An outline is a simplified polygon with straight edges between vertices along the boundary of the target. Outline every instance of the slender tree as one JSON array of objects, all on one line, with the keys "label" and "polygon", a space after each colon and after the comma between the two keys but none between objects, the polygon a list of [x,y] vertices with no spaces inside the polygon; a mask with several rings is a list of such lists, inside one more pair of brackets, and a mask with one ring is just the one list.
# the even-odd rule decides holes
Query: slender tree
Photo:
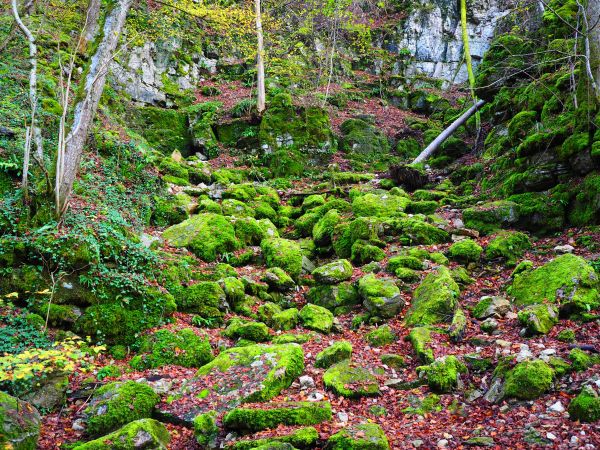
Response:
[{"label": "slender tree", "polygon": [[265,110],[266,97],[265,90],[264,56],[263,35],[261,12],[261,0],[255,0],[256,27],[257,41],[257,109],[259,114]]}]

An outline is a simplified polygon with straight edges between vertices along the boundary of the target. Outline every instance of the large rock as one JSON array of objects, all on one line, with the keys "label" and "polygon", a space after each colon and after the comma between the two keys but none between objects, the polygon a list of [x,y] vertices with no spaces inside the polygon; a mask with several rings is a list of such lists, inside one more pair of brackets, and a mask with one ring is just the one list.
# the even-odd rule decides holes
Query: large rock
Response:
[{"label": "large rock", "polygon": [[398,314],[405,304],[400,294],[400,290],[392,280],[378,278],[372,274],[368,274],[359,280],[358,285],[359,294],[363,299],[363,303],[370,315],[382,318],[391,318]]},{"label": "large rock", "polygon": [[114,432],[97,439],[75,447],[74,450],[161,450],[166,450],[170,439],[170,435],[166,427],[161,423],[153,419],[145,418],[131,422]]},{"label": "large rock", "polygon": [[463,210],[463,218],[465,225],[469,228],[473,228],[483,233],[490,233],[517,223],[520,217],[519,205],[514,202],[501,200],[487,203]]},{"label": "large rock", "polygon": [[37,408],[49,411],[63,405],[66,399],[66,393],[69,383],[68,374],[61,371],[56,371],[39,380],[39,386],[35,386],[32,390],[21,396],[22,400],[29,402]]},{"label": "large rock", "polygon": [[304,327],[326,334],[331,331],[333,324],[333,314],[328,309],[312,304],[306,304],[300,311],[299,316]]},{"label": "large rock", "polygon": [[331,390],[338,395],[350,398],[356,398],[366,396],[374,396],[379,395],[380,391],[379,385],[377,379],[370,370],[355,363],[350,362],[350,360],[345,360],[330,367],[323,375],[323,380],[325,387]]},{"label": "large rock", "polygon": [[518,313],[518,318],[522,325],[526,327],[528,334],[532,335],[547,334],[558,321],[558,311],[555,306],[547,304],[535,304],[526,307]]},{"label": "large rock", "polygon": [[390,146],[388,139],[383,132],[374,125],[364,120],[358,119],[349,119],[341,124],[341,131],[343,136],[342,143],[345,151],[351,153],[362,156],[371,156],[379,154],[383,154],[389,152]]},{"label": "large rock", "polygon": [[266,239],[261,243],[261,247],[267,267],[278,267],[282,269],[292,277],[296,279],[300,276],[302,269],[302,261],[303,257],[301,247],[295,242],[287,239],[279,238],[273,238],[271,239]]},{"label": "large rock", "polygon": [[349,279],[352,277],[353,269],[349,261],[344,259],[340,259],[326,264],[319,267],[312,272],[312,274],[316,281],[323,284],[336,284]]},{"label": "large rock", "polygon": [[458,305],[458,298],[460,293],[459,288],[448,269],[442,266],[428,275],[414,292],[411,307],[408,312],[405,320],[408,325],[431,325],[437,323],[448,322],[452,320],[455,311]]},{"label": "large rock", "polygon": [[600,420],[600,397],[596,389],[591,385],[587,385],[582,388],[580,393],[572,400],[568,408],[569,415],[572,420],[577,420],[581,422],[589,422],[587,423],[595,422]]},{"label": "large rock", "polygon": [[345,282],[337,285],[318,285],[311,288],[307,294],[307,300],[311,303],[327,308],[336,315],[345,313],[352,309],[352,307],[358,304],[360,300],[357,289],[352,282]]},{"label": "large rock", "polygon": [[24,450],[33,450],[37,448],[37,443],[40,431],[41,417],[37,409],[27,402],[18,399],[0,391],[0,420],[1,424],[0,433],[0,446],[5,449]]},{"label": "large rock", "polygon": [[356,197],[352,203],[352,209],[356,217],[400,217],[404,216],[404,211],[410,202],[409,198],[397,195],[392,195],[387,193],[383,194],[369,193]]},{"label": "large rock", "polygon": [[335,434],[330,437],[325,447],[329,450],[389,450],[390,448],[388,440],[382,428],[378,425],[374,423],[359,424],[351,425]]},{"label": "large rock", "polygon": [[160,403],[157,408],[158,414],[172,422],[182,423],[191,426],[195,417],[213,410],[226,411],[246,402],[258,402],[270,400],[292,384],[295,379],[301,375],[304,370],[304,356],[301,345],[293,344],[269,345],[256,344],[242,347],[235,347],[223,351],[211,362],[199,369],[194,378],[185,381],[183,385],[176,388],[170,393],[174,401]]},{"label": "large rock", "polygon": [[508,292],[514,297],[516,305],[528,305],[542,303],[546,301],[560,305],[561,310],[568,312],[585,312],[600,305],[599,283],[598,276],[592,267],[583,258],[570,254],[565,254],[534,270],[525,271],[515,275],[514,281]]}]

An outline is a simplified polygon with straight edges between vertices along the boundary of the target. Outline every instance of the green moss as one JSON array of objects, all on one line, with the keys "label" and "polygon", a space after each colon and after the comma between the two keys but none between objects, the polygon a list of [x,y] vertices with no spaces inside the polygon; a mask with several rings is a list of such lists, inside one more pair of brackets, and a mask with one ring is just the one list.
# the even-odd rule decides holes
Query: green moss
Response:
[{"label": "green moss", "polygon": [[172,176],[189,182],[189,172],[187,168],[181,163],[176,161],[170,157],[165,157],[159,162],[158,168],[163,174]]},{"label": "green moss", "polygon": [[415,270],[423,270],[424,266],[423,265],[422,259],[418,258],[414,256],[408,256],[400,255],[389,258],[387,268],[388,272],[394,273],[399,268],[407,268]]},{"label": "green moss", "polygon": [[364,396],[371,396],[378,395],[380,391],[377,379],[367,368],[361,367],[347,360],[345,360],[330,367],[323,375],[323,381],[326,388],[332,390],[335,394],[350,398],[356,398]]},{"label": "green moss", "polygon": [[217,424],[217,419],[218,413],[215,411],[210,411],[196,416],[193,421],[194,435],[196,437],[196,441],[202,446],[212,447],[216,446],[216,443],[219,432],[219,428]]},{"label": "green moss", "polygon": [[289,291],[295,287],[295,283],[293,279],[282,269],[278,267],[274,267],[267,270],[264,275],[263,279],[269,286],[271,288],[278,291]]},{"label": "green moss", "polygon": [[381,357],[381,363],[389,367],[397,370],[401,369],[406,366],[406,362],[405,358],[401,355],[393,354],[382,354]]},{"label": "green moss", "polygon": [[435,213],[440,204],[436,201],[412,201],[407,207],[406,212],[413,214],[423,214],[427,215]]},{"label": "green moss", "polygon": [[407,325],[428,325],[443,322],[447,322],[451,321],[458,303],[459,289],[449,270],[443,266],[428,275],[414,292],[412,304],[406,316],[405,320]]},{"label": "green moss", "polygon": [[587,422],[591,423],[600,420],[600,398],[594,387],[587,385],[589,386],[584,386],[580,393],[571,402],[568,408],[569,415],[572,420],[576,420],[582,422]]},{"label": "green moss", "polygon": [[341,259],[326,264],[315,269],[312,273],[313,276],[318,283],[329,284],[337,284],[352,278],[353,268],[349,261]]},{"label": "green moss", "polygon": [[406,197],[386,194],[376,195],[378,194],[367,193],[367,194],[356,197],[352,203],[352,209],[356,217],[403,217],[405,208],[407,207],[411,200]]},{"label": "green moss", "polygon": [[405,159],[413,159],[418,156],[421,150],[421,146],[417,140],[413,138],[408,138],[399,140],[396,146],[396,151],[399,155]]},{"label": "green moss", "polygon": [[397,336],[391,329],[388,325],[384,325],[366,334],[365,338],[369,345],[373,347],[379,347],[394,343],[397,339]]},{"label": "green moss", "polygon": [[314,225],[312,231],[312,236],[314,241],[317,246],[325,246],[331,244],[331,239],[335,226],[341,221],[341,217],[339,213],[335,208],[326,212]]},{"label": "green moss", "polygon": [[600,359],[593,357],[589,355],[584,351],[577,348],[573,348],[569,353],[568,357],[572,364],[571,368],[577,372],[581,372],[586,370],[593,365],[600,362]]},{"label": "green moss", "polygon": [[[86,416],[86,430],[91,435],[100,435],[114,430],[134,420],[150,417],[153,409],[160,399],[158,395],[147,385],[132,381],[128,381],[123,383],[117,382],[107,384],[96,391],[89,405],[84,412]],[[97,411],[106,410],[102,415]]]},{"label": "green moss", "polygon": [[133,450],[139,447],[139,441],[142,440],[148,448],[161,449],[166,449],[170,439],[170,435],[166,427],[161,423],[153,419],[147,418],[143,418],[129,423],[116,431],[105,436],[74,447],[73,450]]},{"label": "green moss", "polygon": [[200,314],[208,308],[213,308],[218,309],[224,306],[226,299],[225,293],[219,283],[210,281],[203,281],[187,287],[179,292],[176,300],[178,307],[181,311],[194,312]]},{"label": "green moss", "polygon": [[333,314],[328,309],[312,304],[307,304],[302,309],[299,314],[300,319],[304,327],[326,334],[330,332],[333,325]]},{"label": "green moss", "polygon": [[526,137],[530,131],[534,128],[537,118],[537,113],[534,111],[521,111],[516,114],[508,124],[508,132],[509,138],[514,145]]},{"label": "green moss", "polygon": [[572,343],[576,341],[576,335],[574,330],[570,329],[565,329],[563,330],[562,330],[558,333],[557,338],[559,341],[568,343]]},{"label": "green moss", "polygon": [[25,450],[33,450],[37,448],[37,444],[40,431],[41,417],[39,413],[33,406],[6,393],[0,391],[0,421],[2,424],[2,432],[0,435],[0,446],[6,449]]},{"label": "green moss", "polygon": [[459,241],[455,243],[449,248],[448,252],[448,256],[452,259],[464,262],[477,262],[479,259],[483,250],[482,247],[477,244],[478,243],[468,238]]},{"label": "green moss", "polygon": [[417,372],[425,374],[429,386],[432,391],[438,393],[450,393],[458,384],[458,378],[461,373],[467,373],[467,367],[453,355],[438,358],[429,365],[427,366],[421,366],[417,368]]},{"label": "green moss", "polygon": [[431,334],[429,329],[424,327],[416,327],[409,332],[407,339],[412,345],[414,351],[419,361],[427,364],[432,363],[434,360],[433,350],[429,344],[432,342]]},{"label": "green moss", "polygon": [[532,247],[528,236],[525,233],[505,231],[500,233],[490,241],[486,248],[486,255],[487,259],[502,258],[506,260],[507,265],[514,266],[519,258],[521,258],[526,250]]},{"label": "green moss", "polygon": [[379,425],[372,423],[365,423],[350,426],[331,436],[327,443],[327,448],[331,450],[389,450],[390,446],[386,436],[383,430]]},{"label": "green moss", "polygon": [[398,314],[404,305],[404,301],[400,295],[400,290],[392,280],[382,278],[378,278],[372,274],[367,274],[358,281],[358,288],[359,294],[363,300],[363,304],[371,316],[375,316],[381,318],[391,318]]},{"label": "green moss", "polygon": [[356,288],[352,282],[343,282],[337,285],[318,285],[311,288],[307,294],[307,300],[311,303],[321,306],[328,309],[337,315],[349,310],[360,302],[359,296]]},{"label": "green moss", "polygon": [[264,446],[270,449],[277,444],[289,444],[295,448],[308,449],[315,447],[320,436],[314,427],[305,427],[294,431],[292,433],[285,435],[279,435],[275,437],[251,440],[238,441],[232,446],[232,450],[255,450]]},{"label": "green moss", "polygon": [[346,152],[360,155],[364,157],[387,153],[390,147],[389,143],[384,133],[375,126],[361,119],[349,119],[342,123],[341,129],[343,136],[343,148]]},{"label": "green moss", "polygon": [[532,400],[539,397],[551,387],[554,374],[553,370],[543,360],[536,360],[532,361],[524,361],[516,365],[515,368],[507,372],[505,376],[505,380],[504,391],[506,396],[524,400]]},{"label": "green moss", "polygon": [[290,240],[279,238],[264,239],[261,246],[267,267],[279,267],[289,274],[292,278],[297,279],[300,275],[302,268],[302,253],[299,245],[295,242]]},{"label": "green moss", "polygon": [[488,203],[479,206],[468,208],[463,211],[463,219],[466,227],[478,230],[483,233],[488,234],[498,230],[503,227],[512,225],[518,222],[520,215],[520,209],[518,204],[514,202],[502,200]]},{"label": "green moss", "polygon": [[312,333],[301,333],[299,334],[282,334],[274,337],[272,341],[273,344],[289,344],[293,343],[302,344],[310,341],[313,337]]},{"label": "green moss", "polygon": [[231,339],[244,339],[255,342],[265,342],[271,339],[268,326],[261,322],[249,322],[238,319],[231,319],[228,323],[227,327],[223,333],[223,335]]},{"label": "green moss", "polygon": [[221,204],[222,210],[224,215],[228,216],[239,217],[254,217],[255,211],[249,207],[246,203],[233,199],[224,199]]},{"label": "green moss", "polygon": [[582,226],[600,223],[600,175],[592,173],[586,176],[582,184],[575,188],[576,195],[568,216],[570,223],[576,226]]},{"label": "green moss", "polygon": [[367,241],[361,240],[357,240],[352,244],[350,257],[352,261],[358,264],[365,264],[374,261],[380,261],[384,259],[386,255],[384,251],[380,248],[376,246],[371,244]]},{"label": "green moss", "polygon": [[299,311],[295,308],[289,308],[273,315],[272,320],[272,327],[277,330],[281,330],[286,331],[296,328],[298,324],[300,316]]},{"label": "green moss", "polygon": [[238,431],[255,432],[267,429],[273,429],[280,425],[314,425],[332,419],[331,406],[329,402],[290,402],[288,403],[273,403],[268,405],[268,409],[248,408],[237,408],[227,413],[223,418],[223,425],[228,429],[232,429]]},{"label": "green moss", "polygon": [[186,247],[203,260],[209,262],[215,261],[220,254],[234,251],[240,248],[240,241],[236,238],[234,227],[225,217],[210,213],[204,213],[192,217],[184,222],[173,226],[164,231],[163,238],[171,245],[175,247]]},{"label": "green moss", "polygon": [[187,115],[174,109],[166,109],[151,107],[144,107],[133,110],[129,117],[129,126],[142,135],[151,146],[168,155],[175,150],[179,150],[182,154],[186,155],[190,153],[192,149],[192,138],[189,132]]},{"label": "green moss", "polygon": [[510,196],[507,200],[517,203],[519,206],[520,219],[519,224],[524,228],[537,233],[541,234],[562,229],[565,223],[566,207],[568,200],[569,194],[561,191],[562,187],[559,184],[556,188],[548,193],[530,192]]},{"label": "green moss", "polygon": [[152,223],[158,226],[168,226],[179,223],[189,218],[188,212],[185,205],[179,203],[178,198],[174,196],[169,198],[157,198],[151,218]]},{"label": "green moss", "polygon": [[350,359],[352,354],[352,345],[347,341],[338,341],[317,354],[315,361],[315,367],[320,368],[328,368],[332,365],[347,359]]},{"label": "green moss", "polygon": [[250,217],[241,217],[233,219],[233,222],[236,238],[240,240],[244,245],[259,245],[264,239],[271,238],[275,238],[279,236],[276,228],[270,220],[266,219],[257,220],[257,219]]},{"label": "green moss", "polygon": [[594,270],[583,258],[570,254],[558,256],[552,261],[534,270],[522,272],[514,275],[514,281],[509,292],[515,299],[516,305],[527,305],[540,303],[547,301],[560,304],[562,308],[572,311],[586,311],[590,308],[596,308],[600,303],[600,296],[598,292],[599,283],[597,275]]},{"label": "green moss", "polygon": [[241,303],[245,300],[245,288],[243,282],[239,278],[235,277],[225,277],[219,282],[225,294],[226,299],[230,306],[234,307]]},{"label": "green moss", "polygon": [[409,218],[398,220],[395,224],[395,228],[398,234],[398,238],[400,243],[408,246],[421,244],[425,245],[429,245],[447,242],[450,238],[450,235],[445,231],[435,226],[417,218]]},{"label": "green moss", "polygon": [[518,318],[521,324],[526,327],[528,334],[532,335],[547,334],[558,321],[558,312],[557,308],[551,305],[543,304],[537,304],[528,306],[518,312]]}]

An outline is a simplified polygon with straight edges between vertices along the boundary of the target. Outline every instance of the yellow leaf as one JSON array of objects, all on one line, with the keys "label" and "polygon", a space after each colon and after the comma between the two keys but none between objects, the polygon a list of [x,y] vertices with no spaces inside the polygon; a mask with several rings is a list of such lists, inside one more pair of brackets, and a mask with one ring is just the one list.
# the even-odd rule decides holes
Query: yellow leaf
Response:
[{"label": "yellow leaf", "polygon": [[51,294],[51,291],[49,289],[45,289],[42,291],[37,291],[34,293],[38,294],[45,295]]},{"label": "yellow leaf", "polygon": [[13,293],[6,294],[5,297],[8,298],[18,298],[19,296],[18,292],[11,292]]}]

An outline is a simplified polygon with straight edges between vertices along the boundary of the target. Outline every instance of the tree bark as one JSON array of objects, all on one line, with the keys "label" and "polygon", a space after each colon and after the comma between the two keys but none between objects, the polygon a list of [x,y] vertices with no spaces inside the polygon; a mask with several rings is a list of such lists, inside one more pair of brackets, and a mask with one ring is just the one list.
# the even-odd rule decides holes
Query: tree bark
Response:
[{"label": "tree bark", "polygon": [[119,0],[114,3],[106,15],[100,42],[94,55],[92,56],[86,76],[82,83],[80,98],[76,103],[74,109],[74,116],[71,128],[65,140],[65,150],[63,159],[57,163],[56,183],[57,195],[57,212],[60,217],[68,207],[68,203],[79,167],[82,154],[105,84],[110,62],[118,44],[120,36],[124,26],[126,17],[133,0]]},{"label": "tree bark", "polygon": [[89,4],[87,10],[86,22],[83,35],[83,39],[84,45],[94,40],[98,31],[99,22],[100,14],[101,0],[89,0]]},{"label": "tree bark", "polygon": [[[596,89],[600,80],[600,0],[588,0],[587,7],[587,21],[590,28],[586,29],[589,46],[590,68],[592,72],[592,76],[596,84]],[[597,88],[595,93],[597,102],[600,102],[600,93]]]},{"label": "tree bark", "polygon": [[261,4],[260,0],[255,0],[256,25],[257,39],[257,110],[260,115],[265,109],[266,98],[265,89],[264,57],[263,39],[263,35],[261,15]]},{"label": "tree bark", "polygon": [[449,137],[474,114],[485,104],[485,100],[480,100],[458,118],[439,135],[412,161],[412,164],[420,163],[428,159],[441,145],[445,140]]}]

